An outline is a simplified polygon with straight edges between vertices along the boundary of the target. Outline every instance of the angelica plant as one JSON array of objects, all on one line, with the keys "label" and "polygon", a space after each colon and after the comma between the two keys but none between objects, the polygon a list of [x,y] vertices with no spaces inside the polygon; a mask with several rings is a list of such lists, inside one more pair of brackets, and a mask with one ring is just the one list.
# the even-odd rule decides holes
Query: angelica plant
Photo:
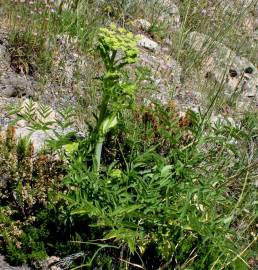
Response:
[{"label": "angelica plant", "polygon": [[97,172],[98,170],[99,172],[102,148],[105,137],[109,130],[117,125],[119,115],[124,109],[129,108],[133,103],[136,89],[136,85],[131,81],[130,81],[126,75],[125,66],[137,62],[138,53],[137,44],[137,37],[123,28],[119,28],[115,25],[111,24],[110,28],[100,28],[98,36],[98,50],[105,66],[105,73],[100,79],[102,83],[101,92],[102,90],[102,99],[99,108],[99,112],[95,129],[94,135],[94,154]]}]

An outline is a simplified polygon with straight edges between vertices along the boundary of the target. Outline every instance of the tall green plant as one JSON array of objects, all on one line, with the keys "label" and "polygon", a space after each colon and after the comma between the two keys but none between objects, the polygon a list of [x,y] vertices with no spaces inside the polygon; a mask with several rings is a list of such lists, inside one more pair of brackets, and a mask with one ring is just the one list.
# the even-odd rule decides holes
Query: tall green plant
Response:
[{"label": "tall green plant", "polygon": [[122,28],[118,28],[113,23],[108,30],[108,28],[101,28],[98,37],[98,48],[105,67],[105,74],[101,77],[102,85],[102,100],[99,106],[99,114],[98,116],[94,134],[94,143],[96,167],[97,171],[99,170],[101,157],[102,147],[105,137],[109,130],[118,124],[118,116],[125,108],[130,108],[133,103],[136,87],[134,83],[128,79],[126,72],[124,68],[128,65],[136,62],[138,53],[137,46],[137,39],[129,32]]}]

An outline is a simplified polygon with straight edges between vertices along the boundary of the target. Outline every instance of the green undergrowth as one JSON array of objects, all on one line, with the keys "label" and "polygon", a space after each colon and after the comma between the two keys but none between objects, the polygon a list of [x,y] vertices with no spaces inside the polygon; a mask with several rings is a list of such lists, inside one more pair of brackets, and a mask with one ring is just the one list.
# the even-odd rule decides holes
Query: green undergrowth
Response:
[{"label": "green undergrowth", "polygon": [[[107,134],[103,145],[102,166],[97,174],[85,151],[86,141],[78,141],[80,147],[73,148],[73,143],[66,146],[66,164],[64,171],[62,164],[51,163],[51,171],[43,169],[49,167],[46,156],[41,156],[31,162],[31,153],[23,154],[26,148],[21,142],[10,151],[7,141],[2,141],[0,153],[6,153],[1,161],[1,168],[7,168],[2,173],[7,180],[6,185],[1,187],[1,233],[5,239],[1,249],[12,263],[17,264],[24,262],[34,263],[41,260],[48,254],[64,257],[82,252],[82,257],[74,261],[70,269],[75,269],[76,265],[86,269],[162,269],[167,265],[168,269],[248,269],[248,264],[251,258],[255,258],[257,251],[256,247],[257,196],[254,182],[256,178],[257,160],[257,115],[248,114],[237,128],[229,122],[212,125],[207,122],[204,127],[203,117],[190,111],[185,119],[180,119],[173,107],[164,108],[158,104],[148,107],[135,108],[132,113],[126,112],[120,117],[119,124]],[[66,176],[60,184],[59,173]],[[7,169],[11,162],[13,170]]]},{"label": "green undergrowth", "polygon": [[[57,255],[62,257],[61,263],[71,269],[248,269],[257,252],[256,248],[257,194],[255,187],[255,178],[257,174],[257,113],[248,113],[238,124],[225,120],[211,123],[209,117],[216,98],[211,103],[210,109],[204,115],[189,110],[184,117],[179,115],[173,101],[166,106],[153,101],[148,105],[140,105],[135,102],[136,93],[135,82],[131,81],[126,67],[136,62],[138,54],[135,37],[124,29],[111,24],[110,28],[100,28],[97,48],[103,61],[105,71],[100,78],[100,93],[102,98],[97,111],[94,115],[95,121],[89,125],[89,135],[85,138],[76,138],[71,141],[58,137],[50,143],[47,152],[34,155],[32,145],[25,140],[16,142],[14,135],[15,129],[9,128],[6,137],[1,137],[1,167],[3,180],[1,188],[1,233],[3,237],[2,250],[12,264],[28,263],[35,266],[48,255]],[[51,125],[44,125],[44,131],[52,129]],[[34,124],[33,129],[41,129],[41,126]],[[53,152],[57,150],[59,154],[55,159]]]}]

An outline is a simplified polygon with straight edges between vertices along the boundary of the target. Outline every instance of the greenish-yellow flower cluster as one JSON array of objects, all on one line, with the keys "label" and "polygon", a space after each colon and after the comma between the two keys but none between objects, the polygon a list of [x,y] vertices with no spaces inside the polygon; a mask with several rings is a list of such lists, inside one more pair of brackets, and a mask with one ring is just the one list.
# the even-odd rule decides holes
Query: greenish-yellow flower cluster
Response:
[{"label": "greenish-yellow flower cluster", "polygon": [[135,63],[137,60],[138,53],[137,42],[138,36],[135,36],[130,32],[123,28],[118,27],[114,24],[111,24],[109,29],[107,28],[100,28],[99,35],[99,44],[101,44],[103,50],[108,51],[108,50],[113,51],[122,51],[124,54],[124,59],[122,59],[128,63]]}]

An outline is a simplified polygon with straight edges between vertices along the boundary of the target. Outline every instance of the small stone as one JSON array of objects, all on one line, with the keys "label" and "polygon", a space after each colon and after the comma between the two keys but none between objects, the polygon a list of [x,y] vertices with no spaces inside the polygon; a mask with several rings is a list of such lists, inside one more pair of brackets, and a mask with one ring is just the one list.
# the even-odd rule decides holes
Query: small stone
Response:
[{"label": "small stone", "polygon": [[61,270],[61,268],[54,265],[52,265],[60,261],[60,258],[55,256],[50,256],[52,257],[47,257],[44,261],[40,262],[40,266],[42,270]]},{"label": "small stone", "polygon": [[258,30],[257,30],[253,32],[253,36],[252,34],[254,40],[257,41],[258,41]]},{"label": "small stone", "polygon": [[135,28],[138,28],[146,32],[148,32],[151,26],[151,23],[148,21],[144,19],[136,19],[136,20],[132,22],[134,23],[132,23]]},{"label": "small stone", "polygon": [[156,42],[149,38],[143,35],[140,35],[140,38],[137,44],[141,47],[147,49],[151,51],[157,51],[161,48],[160,47],[157,42]]}]

